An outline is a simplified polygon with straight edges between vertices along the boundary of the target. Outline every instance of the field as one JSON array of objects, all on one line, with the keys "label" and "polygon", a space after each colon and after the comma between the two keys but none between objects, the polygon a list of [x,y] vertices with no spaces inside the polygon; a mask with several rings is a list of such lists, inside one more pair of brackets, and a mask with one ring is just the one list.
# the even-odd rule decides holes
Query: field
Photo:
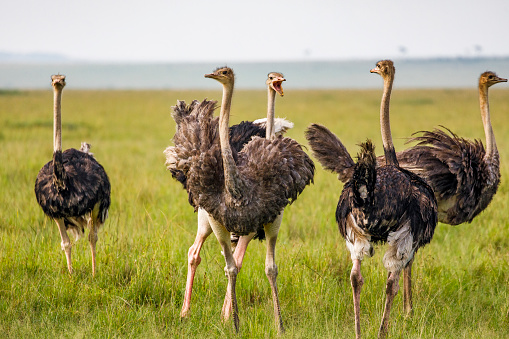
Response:
[{"label": "field", "polygon": [[[5,91],[0,93],[0,338],[197,338],[236,337],[231,322],[221,324],[220,312],[226,288],[225,265],[217,240],[211,235],[203,248],[195,282],[190,317],[182,322],[179,317],[187,270],[187,252],[196,235],[196,215],[188,204],[186,193],[165,169],[163,151],[170,142],[176,127],[168,112],[177,99],[220,99],[220,88],[216,91],[73,91],[70,83],[63,93],[63,148],[79,148],[81,141],[92,143],[92,151],[107,171],[112,185],[112,202],[109,218],[100,233],[97,248],[97,275],[92,279],[90,251],[86,237],[73,246],[73,276],[68,274],[57,228],[54,222],[45,216],[37,204],[33,189],[38,170],[52,158],[52,91]],[[502,183],[490,207],[471,223],[455,227],[439,224],[432,242],[417,253],[413,269],[414,315],[410,319],[404,316],[401,289],[395,300],[389,332],[391,338],[509,338],[509,182],[509,91],[503,83],[490,91],[490,108],[501,159]],[[278,283],[287,338],[354,338],[353,305],[349,276],[351,267],[350,256],[336,226],[334,212],[342,186],[335,175],[325,172],[317,162],[315,180],[285,212],[277,247]],[[287,134],[305,145],[304,130],[312,122],[325,124],[340,137],[352,154],[357,154],[357,144],[368,137],[374,140],[379,155],[382,151],[379,127],[380,90],[348,91],[292,91],[288,85],[284,97],[277,100],[276,115],[291,119],[296,126]],[[396,150],[403,150],[405,140],[412,132],[444,125],[466,138],[484,138],[476,90],[399,90],[396,85],[391,102],[392,129]],[[276,336],[270,290],[264,271],[265,243],[253,242],[249,247],[237,284],[240,318],[240,338],[267,338]],[[361,295],[361,324],[364,338],[376,337],[384,303],[386,272],[382,263],[384,247],[379,246],[373,258],[365,259],[362,270],[366,282]],[[237,91],[233,100],[231,124],[263,117],[266,111],[265,91]]]}]

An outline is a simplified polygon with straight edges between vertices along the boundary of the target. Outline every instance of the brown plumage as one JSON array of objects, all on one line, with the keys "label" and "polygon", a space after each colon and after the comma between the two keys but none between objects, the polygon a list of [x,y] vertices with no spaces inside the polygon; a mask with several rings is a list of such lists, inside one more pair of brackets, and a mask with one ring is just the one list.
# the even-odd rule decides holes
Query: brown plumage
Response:
[{"label": "brown plumage", "polygon": [[[268,99],[268,107],[267,118],[258,119],[253,122],[244,121],[237,125],[234,125],[229,128],[230,145],[235,154],[241,151],[244,146],[255,136],[265,138],[267,134],[266,131],[271,130],[277,135],[282,135],[289,129],[293,127],[293,123],[281,118],[274,118],[275,98],[276,91],[283,96],[282,82],[286,80],[278,73],[269,73],[266,83],[269,90]],[[181,317],[186,317],[189,312],[195,272],[201,261],[200,253],[203,243],[212,232],[208,219],[208,215],[206,211],[195,206],[192,197],[192,192],[188,190],[189,203],[198,210],[198,230],[195,241],[188,251],[188,269],[186,287],[183,304],[181,312]],[[182,160],[177,157],[175,146],[170,146],[165,149],[167,169],[171,171],[173,178],[182,183],[183,187],[187,190],[187,178],[183,171],[177,169],[177,165]],[[172,107],[172,116],[177,123],[177,129],[181,122],[187,117],[191,118],[191,113],[200,103],[195,100],[190,105],[186,105],[184,101],[178,101],[176,106]],[[240,269],[244,253],[247,246],[252,237],[242,238],[240,249],[235,251],[236,260],[238,268]],[[265,238],[265,233],[263,229],[259,229],[253,237],[261,240]],[[238,235],[232,234],[231,239],[232,249],[235,249],[239,239]],[[228,317],[230,305],[225,302],[223,309],[223,314]]]},{"label": "brown plumage", "polygon": [[482,211],[488,206],[497,190],[500,181],[499,154],[496,144],[491,124],[488,97],[488,88],[493,85],[508,80],[498,77],[495,73],[487,71],[480,75],[479,82],[479,96],[481,113],[486,139],[486,151],[481,140],[471,141],[458,136],[446,128],[420,132],[421,135],[412,137],[408,142],[418,142],[415,146],[398,154],[398,158],[402,166],[424,178],[432,187],[438,202],[439,216],[439,221],[453,225],[470,222]]},{"label": "brown plumage", "polygon": [[45,214],[54,219],[58,226],[62,241],[61,245],[66,255],[68,270],[72,274],[71,255],[71,249],[72,245],[66,231],[71,231],[77,239],[84,234],[85,227],[89,229],[89,239],[92,255],[92,272],[95,276],[95,250],[97,239],[97,231],[104,223],[107,217],[110,204],[110,185],[108,177],[104,169],[95,159],[89,151],[90,145],[83,142],[80,150],[68,149],[62,152],[61,141],[61,95],[65,84],[65,76],[55,74],[52,78],[52,84],[54,88],[54,149],[53,160],[44,165],[37,177],[35,184],[35,192],[37,200]]},{"label": "brown plumage", "polygon": [[[230,232],[242,235],[250,235],[263,228],[267,237],[267,250],[266,273],[272,288],[279,331],[283,331],[276,285],[277,267],[274,260],[275,252],[275,245],[284,207],[293,201],[312,180],[314,172],[314,164],[298,143],[289,138],[277,137],[273,140],[255,137],[239,152],[231,148],[229,141],[229,118],[234,79],[233,70],[225,67],[205,76],[223,83],[223,98],[219,120],[213,118],[215,102],[204,101],[195,108],[187,118],[180,122],[174,138],[176,155],[179,160],[176,168],[182,171],[187,179],[186,185],[194,206],[198,207],[198,217],[209,220],[199,227],[197,238],[206,238],[210,233],[210,227],[220,242],[227,264],[225,270],[228,277],[228,295],[233,313],[235,327],[238,331],[238,313],[236,301],[235,284],[238,267],[230,247]],[[230,309],[223,309],[223,317],[227,318]]]},{"label": "brown plumage", "polygon": [[[399,167],[392,141],[389,119],[389,104],[395,70],[391,60],[377,62],[377,67],[370,72],[379,73],[385,81],[380,113],[381,131],[385,156],[387,160],[385,165],[378,167],[373,145],[369,140],[362,144],[357,163],[352,167],[348,156],[344,168],[333,155],[347,151],[331,132],[320,126],[315,125],[306,133],[315,153],[319,155],[319,160],[327,159],[326,168],[338,172],[340,180],[348,178],[340,197],[336,212],[336,219],[341,233],[351,254],[353,265],[350,278],[352,287],[354,303],[356,337],[360,339],[360,293],[364,281],[361,272],[361,262],[365,256],[372,256],[374,251],[372,245],[375,241],[389,244],[383,259],[384,265],[389,273],[386,290],[386,302],[378,337],[385,337],[388,329],[389,317],[393,300],[399,289],[398,283],[401,271],[412,260],[417,249],[428,243],[432,238],[437,221],[437,207],[433,192],[429,186],[416,175]],[[318,134],[324,136],[324,140],[331,142],[332,151],[327,151],[327,144],[321,144]]]}]

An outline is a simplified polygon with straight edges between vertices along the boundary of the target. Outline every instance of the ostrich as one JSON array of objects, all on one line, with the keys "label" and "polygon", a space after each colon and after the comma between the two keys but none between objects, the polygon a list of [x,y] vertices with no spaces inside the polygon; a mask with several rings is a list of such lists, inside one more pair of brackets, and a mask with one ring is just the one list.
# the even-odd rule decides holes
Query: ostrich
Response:
[{"label": "ostrich", "polygon": [[35,184],[35,192],[37,200],[43,211],[46,215],[54,219],[58,226],[61,237],[61,247],[65,252],[69,273],[72,273],[71,256],[71,244],[67,231],[68,229],[78,240],[84,233],[85,225],[89,230],[89,239],[92,257],[92,273],[95,277],[96,266],[95,259],[96,251],[97,231],[104,223],[108,215],[108,209],[110,205],[110,185],[108,177],[104,169],[95,159],[89,151],[90,145],[83,142],[80,150],[68,149],[62,152],[61,137],[61,98],[63,89],[66,84],[64,75],[52,75],[52,84],[54,91],[54,147],[53,160],[44,165],[38,174]]},{"label": "ostrich", "polygon": [[[252,122],[244,121],[237,125],[231,126],[229,131],[230,145],[238,153],[250,141],[253,136],[266,137],[272,137],[282,135],[289,129],[293,128],[293,123],[281,118],[274,118],[276,92],[283,97],[282,81],[287,81],[281,73],[272,72],[267,75],[266,83],[268,90],[268,105],[267,118],[258,119]],[[188,273],[183,305],[181,312],[181,317],[186,317],[189,313],[193,283],[196,270],[201,261],[200,252],[203,244],[212,231],[208,221],[207,212],[198,207],[198,231],[193,245],[189,248],[188,257]],[[174,178],[183,184],[185,190],[187,179],[183,172],[177,169],[177,164],[179,160],[174,146],[169,146],[165,151],[167,161],[166,163]],[[173,116],[176,120],[178,126],[182,117],[190,115],[193,110],[200,102],[195,101],[187,107],[183,101],[179,101],[177,106],[173,107],[174,112]],[[236,251],[237,259],[240,268],[241,262],[249,241],[255,236],[254,232],[251,236],[244,237],[241,242],[241,250]],[[231,234],[232,250],[234,250],[239,240],[239,235]],[[256,235],[261,241],[265,236],[262,228]],[[189,202],[194,208],[193,201],[189,194]],[[225,300],[225,305],[222,313],[226,312],[227,305]],[[271,132],[266,133],[267,129]],[[228,318],[228,314],[224,317]]]},{"label": "ostrich", "polygon": [[[444,127],[450,134],[443,130],[425,131],[407,142],[419,142],[408,150],[396,153],[400,166],[417,174],[427,182],[433,189],[438,206],[438,220],[444,224],[456,225],[466,222],[470,222],[488,206],[497,190],[500,178],[499,163],[499,156],[491,123],[488,98],[488,90],[490,86],[508,80],[499,77],[490,70],[481,74],[479,81],[479,96],[481,115],[485,132],[487,151],[479,140],[472,141],[461,138],[448,129]],[[324,126],[313,124],[306,130],[306,135],[315,156],[327,170],[337,173],[340,180],[345,183],[353,176],[354,162],[346,149],[339,139]],[[404,306],[407,313],[411,313],[412,309],[411,280],[411,269],[413,261],[411,259],[404,271]],[[376,159],[379,165],[385,160],[383,156]]]},{"label": "ostrich", "polygon": [[[488,90],[490,86],[508,80],[498,77],[494,72],[488,71],[481,74],[478,82],[480,108],[486,139],[486,151],[481,141],[477,140],[472,141],[459,137],[450,130],[444,127],[450,134],[443,130],[423,131],[421,135],[411,138],[409,142],[419,142],[414,146],[398,154],[401,166],[419,175],[433,188],[438,205],[438,220],[446,224],[457,225],[466,222],[470,223],[474,218],[488,206],[496,192],[500,181],[499,156],[491,123],[488,96]],[[404,270],[404,281],[405,307],[408,313],[412,311],[411,292],[411,261]]]},{"label": "ostrich", "polygon": [[[176,154],[178,158],[177,169],[182,171],[187,178],[186,187],[193,205],[199,209],[199,218],[205,218],[219,241],[226,261],[225,272],[228,278],[227,296],[231,301],[235,330],[239,330],[239,321],[235,287],[238,268],[230,246],[230,234],[251,235],[263,228],[267,239],[266,272],[272,291],[277,328],[280,333],[284,331],[277,291],[276,279],[278,271],[275,262],[275,247],[284,207],[294,201],[307,185],[312,181],[314,173],[314,164],[296,141],[280,136],[272,140],[255,137],[239,152],[232,148],[229,141],[229,117],[234,84],[234,74],[232,69],[224,67],[204,76],[220,82],[224,88],[219,120],[212,118],[216,103],[206,100],[197,105],[188,116],[176,119],[178,126],[174,139]],[[208,228],[204,229],[205,222],[199,222],[199,232],[210,232]],[[202,234],[204,238],[209,234]]]},{"label": "ostrich", "polygon": [[371,72],[380,74],[384,81],[384,90],[381,103],[380,116],[381,130],[386,164],[377,168],[374,146],[369,140],[361,145],[361,149],[351,177],[345,185],[341,194],[336,211],[336,219],[341,234],[345,239],[353,264],[350,276],[354,303],[356,337],[360,339],[360,293],[364,281],[361,272],[361,262],[365,256],[371,256],[375,253],[371,243],[382,242],[389,244],[383,259],[384,266],[389,271],[386,288],[386,300],[378,337],[385,337],[388,329],[389,318],[393,300],[398,291],[400,273],[412,258],[416,250],[431,241],[437,221],[437,207],[433,192],[429,186],[416,175],[399,167],[391,136],[389,117],[389,103],[395,71],[392,61],[384,60],[379,62]]},{"label": "ostrich", "polygon": [[480,108],[486,139],[486,151],[481,141],[477,140],[472,141],[459,137],[451,131],[444,127],[450,134],[437,128],[432,132],[423,130],[422,135],[412,138],[409,142],[419,142],[414,146],[398,154],[401,165],[417,174],[426,180],[434,190],[438,203],[439,220],[444,223],[454,225],[472,221],[476,216],[488,206],[497,190],[500,179],[499,156],[491,123],[488,98],[488,90],[490,86],[508,80],[499,77],[493,72],[488,71],[481,74],[479,81],[479,96]]},{"label": "ostrich", "polygon": [[[276,93],[283,97],[282,81],[286,81],[283,74],[276,72],[269,72],[266,82],[268,98],[268,102],[266,124],[266,140],[273,140],[279,133],[277,132],[281,123],[275,123],[275,103]],[[239,272],[242,266],[243,259],[249,243],[253,238],[257,238],[261,240],[265,239],[265,233],[263,228],[259,228],[257,233],[253,233],[240,237],[232,233],[232,249],[234,258]],[[231,312],[231,300],[226,294],[221,314],[224,320],[229,319]],[[263,119],[258,119],[253,123],[263,123]]]}]

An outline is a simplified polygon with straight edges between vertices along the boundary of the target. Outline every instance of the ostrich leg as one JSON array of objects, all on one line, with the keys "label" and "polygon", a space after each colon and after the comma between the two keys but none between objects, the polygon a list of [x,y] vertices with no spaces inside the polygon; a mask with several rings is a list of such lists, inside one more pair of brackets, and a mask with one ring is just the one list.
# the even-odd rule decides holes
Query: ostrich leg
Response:
[{"label": "ostrich leg", "polygon": [[275,220],[272,224],[265,225],[265,231],[267,239],[267,250],[265,268],[265,272],[269,281],[271,287],[274,306],[274,311],[276,324],[279,333],[284,333],[284,328],[281,316],[276,279],[278,274],[278,270],[275,261],[275,248],[278,234],[283,215],[282,211],[279,216]]},{"label": "ostrich leg", "polygon": [[414,259],[413,257],[404,269],[403,273],[404,293],[403,298],[404,296],[404,308],[407,315],[407,316],[411,316],[412,314],[413,309],[412,300],[412,291],[411,274],[412,266]]},{"label": "ostrich leg", "polygon": [[97,228],[95,226],[95,220],[93,220],[97,217],[92,214],[88,222],[89,232],[89,241],[91,250],[92,260],[92,273],[93,277],[95,276],[96,268],[96,245],[98,238],[97,232]]},{"label": "ostrich leg", "polygon": [[393,304],[393,300],[399,289],[399,281],[401,270],[396,272],[389,272],[386,288],[386,298],[385,307],[380,327],[379,331],[378,338],[385,338],[387,334],[390,314],[392,305]]},{"label": "ostrich leg", "polygon": [[72,271],[71,256],[71,249],[72,245],[66,230],[64,219],[54,219],[58,226],[61,237],[62,242],[61,243],[61,247],[65,252],[67,263],[69,273],[72,274],[73,270]]},{"label": "ostrich leg", "polygon": [[[236,247],[234,251],[233,256],[235,260],[238,271],[239,273],[242,266],[243,259],[249,243],[254,237],[255,233],[250,234],[245,236],[241,236]],[[221,314],[223,320],[228,320],[230,316],[231,312],[231,300],[227,294],[225,298]]]},{"label": "ostrich leg", "polygon": [[231,305],[231,309],[233,310],[233,314],[234,326],[237,334],[239,330],[239,324],[238,309],[236,297],[236,292],[235,287],[236,283],[236,279],[238,271],[235,261],[234,257],[231,250],[231,242],[230,233],[220,224],[216,221],[209,215],[208,218],[213,231],[220,244],[225,258],[226,264],[225,269],[225,273],[228,279],[227,292],[227,297]]},{"label": "ostrich leg", "polygon": [[187,316],[189,312],[191,300],[192,289],[195,273],[197,268],[201,261],[200,252],[203,244],[206,239],[212,232],[208,219],[207,212],[200,208],[198,210],[198,229],[195,241],[189,249],[188,254],[188,269],[186,287],[182,309],[180,315],[182,319]]},{"label": "ostrich leg", "polygon": [[358,259],[353,260],[353,264],[350,277],[353,295],[354,308],[355,318],[355,329],[356,339],[361,339],[360,318],[360,296],[362,287],[364,283],[364,280],[361,273],[361,261],[362,260]]}]

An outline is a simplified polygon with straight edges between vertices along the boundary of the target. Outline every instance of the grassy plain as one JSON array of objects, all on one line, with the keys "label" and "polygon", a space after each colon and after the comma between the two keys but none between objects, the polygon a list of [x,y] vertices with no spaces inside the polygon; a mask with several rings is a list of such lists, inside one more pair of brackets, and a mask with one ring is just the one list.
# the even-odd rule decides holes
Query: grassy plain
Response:
[{"label": "grassy plain", "polygon": [[[220,90],[214,91],[73,91],[71,82],[63,94],[63,148],[79,147],[82,140],[92,144],[92,151],[108,172],[112,187],[110,216],[98,237],[98,275],[92,279],[90,251],[86,240],[79,241],[73,248],[74,275],[68,275],[56,225],[44,215],[37,204],[33,189],[38,170],[52,157],[52,93],[50,88],[46,91],[0,91],[0,337],[9,338],[193,338],[236,337],[231,323],[220,323],[220,312],[225,291],[224,261],[215,237],[211,236],[202,250],[202,261],[196,276],[190,318],[184,321],[179,318],[187,268],[187,252],[195,237],[196,215],[188,204],[186,194],[165,169],[163,151],[171,142],[175,125],[168,112],[177,99],[220,98]],[[455,227],[439,224],[433,242],[418,252],[414,266],[414,317],[404,317],[401,290],[395,301],[389,335],[394,338],[509,338],[509,183],[509,91],[505,84],[490,91],[492,119],[501,157],[502,184],[490,207],[471,223]],[[315,181],[286,211],[277,245],[278,283],[287,338],[354,338],[353,309],[349,277],[351,260],[333,218],[342,185],[317,163]],[[305,144],[303,131],[312,122],[325,124],[340,137],[352,154],[357,153],[357,144],[369,136],[382,151],[378,118],[381,90],[349,91],[293,91],[289,83],[284,98],[278,98],[276,113],[293,121],[296,127],[287,134]],[[484,138],[476,90],[401,90],[395,87],[391,104],[392,129],[397,151],[403,149],[405,138],[415,131],[445,125],[466,138]],[[265,243],[252,242],[237,282],[241,327],[240,338],[267,338],[276,336],[270,290],[264,271]],[[361,297],[361,319],[364,338],[376,337],[384,302],[386,272],[382,265],[383,246],[379,246],[374,257],[363,261],[365,283]],[[266,100],[264,91],[237,91],[234,97],[232,124],[265,116]]]}]

